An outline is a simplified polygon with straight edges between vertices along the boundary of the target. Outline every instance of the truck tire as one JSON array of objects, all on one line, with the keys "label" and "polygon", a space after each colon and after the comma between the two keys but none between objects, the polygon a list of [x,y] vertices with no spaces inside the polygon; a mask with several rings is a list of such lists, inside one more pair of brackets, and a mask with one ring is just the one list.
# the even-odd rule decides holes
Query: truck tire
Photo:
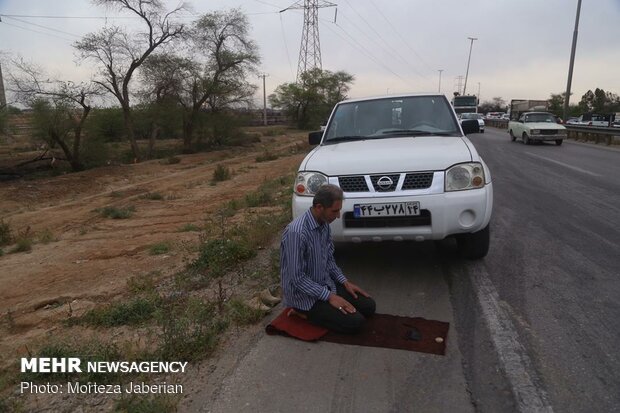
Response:
[{"label": "truck tire", "polygon": [[522,136],[523,143],[526,145],[530,145],[531,143],[529,138],[527,134],[524,132]]},{"label": "truck tire", "polygon": [[456,236],[458,251],[463,258],[472,260],[484,258],[488,253],[490,242],[490,223],[483,229],[474,233],[464,234],[460,234]]},{"label": "truck tire", "polygon": [[516,138],[513,133],[512,129],[510,129],[509,132],[510,137],[512,142],[516,141]]},{"label": "truck tire", "polygon": [[562,139],[556,139],[555,142],[556,145],[558,146],[562,145],[563,141]]}]

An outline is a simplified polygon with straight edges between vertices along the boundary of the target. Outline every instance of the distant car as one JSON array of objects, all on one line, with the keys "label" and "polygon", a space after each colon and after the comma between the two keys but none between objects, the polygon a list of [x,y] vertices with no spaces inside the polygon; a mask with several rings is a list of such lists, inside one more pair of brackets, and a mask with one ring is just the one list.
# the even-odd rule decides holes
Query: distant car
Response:
[{"label": "distant car", "polygon": [[578,119],[579,125],[589,126],[602,127],[609,127],[609,118],[603,115],[593,114],[582,114]]},{"label": "distant car", "polygon": [[464,120],[469,119],[474,119],[478,120],[480,133],[484,133],[485,127],[485,123],[482,115],[478,113],[463,113],[461,114],[460,115],[460,119]]},{"label": "distant car", "polygon": [[562,145],[563,140],[567,138],[567,133],[566,128],[562,125],[558,124],[553,114],[546,112],[525,112],[520,116],[518,120],[509,122],[508,129],[509,134],[513,142],[518,138],[522,139],[524,144],[528,145],[534,142],[550,141],[554,141],[557,146]]},{"label": "distant car", "polygon": [[501,117],[502,120],[509,120],[510,118],[511,117],[507,114],[503,114]]},{"label": "distant car", "polygon": [[579,125],[579,118],[575,117],[570,117],[572,118],[567,119],[565,123],[565,124],[572,125]]},{"label": "distant car", "polygon": [[488,112],[486,116],[487,119],[501,119],[502,117],[505,113],[503,112]]}]

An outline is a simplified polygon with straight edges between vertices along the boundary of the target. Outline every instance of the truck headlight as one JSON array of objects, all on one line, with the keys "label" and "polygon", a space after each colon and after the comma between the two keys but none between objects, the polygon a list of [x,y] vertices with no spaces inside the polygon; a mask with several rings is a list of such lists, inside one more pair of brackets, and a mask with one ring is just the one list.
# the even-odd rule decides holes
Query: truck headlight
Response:
[{"label": "truck headlight", "polygon": [[484,169],[480,163],[466,163],[453,166],[446,171],[445,178],[445,192],[462,190],[475,189],[483,187],[485,182]]},{"label": "truck headlight", "polygon": [[294,188],[294,192],[298,195],[305,196],[314,196],[320,187],[321,186],[327,184],[328,182],[327,176],[321,173],[317,172],[299,172],[296,180]]},{"label": "truck headlight", "polygon": [[534,129],[532,129],[531,132],[532,135],[535,135],[540,134],[540,130]]}]

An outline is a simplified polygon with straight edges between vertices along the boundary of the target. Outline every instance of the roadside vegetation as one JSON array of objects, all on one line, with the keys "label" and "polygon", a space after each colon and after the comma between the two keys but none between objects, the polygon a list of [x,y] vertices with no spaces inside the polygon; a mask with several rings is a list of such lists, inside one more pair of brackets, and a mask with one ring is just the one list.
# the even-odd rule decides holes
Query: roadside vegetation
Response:
[{"label": "roadside vegetation", "polygon": [[[185,230],[200,231],[198,242],[183,247],[188,257],[186,268],[171,276],[158,271],[133,277],[127,281],[127,294],[78,315],[71,310],[71,305],[64,321],[51,339],[41,346],[33,345],[27,352],[33,357],[79,357],[83,359],[103,361],[179,360],[197,362],[212,355],[222,338],[233,327],[237,328],[257,323],[265,316],[265,311],[251,304],[251,299],[261,290],[277,284],[279,276],[279,249],[270,245],[290,219],[290,190],[293,176],[284,176],[274,180],[266,181],[254,191],[236,199],[221,204],[217,211],[208,215],[204,227],[186,224]],[[22,381],[44,382],[73,381],[107,383],[124,383],[137,378],[130,374],[101,374],[83,373],[61,374],[11,373],[0,377],[0,393]],[[175,411],[179,399],[175,397],[124,397],[116,401],[115,409],[146,409],[145,411]],[[164,241],[148,246],[149,254],[156,255],[166,253],[173,247],[170,241]],[[16,399],[8,398],[0,401],[11,410],[16,407]],[[10,313],[1,320],[10,331]],[[1,233],[11,233],[9,226],[3,223],[0,227]],[[91,340],[83,340],[84,329],[91,332]],[[81,335],[73,334],[74,329],[80,329]]]}]

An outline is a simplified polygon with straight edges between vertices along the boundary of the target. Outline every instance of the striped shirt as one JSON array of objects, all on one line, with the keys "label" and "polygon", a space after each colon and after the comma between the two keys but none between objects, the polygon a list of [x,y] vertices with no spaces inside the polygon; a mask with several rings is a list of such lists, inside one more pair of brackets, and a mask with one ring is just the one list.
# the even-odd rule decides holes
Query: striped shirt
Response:
[{"label": "striped shirt", "polygon": [[334,250],[329,224],[319,224],[310,210],[293,220],[286,228],[283,233],[280,250],[281,279],[283,294],[283,304],[287,307],[291,307],[306,311],[310,310],[317,300],[327,301],[331,293],[336,293],[336,282],[343,284],[347,280],[341,269],[336,265],[333,254]]}]

